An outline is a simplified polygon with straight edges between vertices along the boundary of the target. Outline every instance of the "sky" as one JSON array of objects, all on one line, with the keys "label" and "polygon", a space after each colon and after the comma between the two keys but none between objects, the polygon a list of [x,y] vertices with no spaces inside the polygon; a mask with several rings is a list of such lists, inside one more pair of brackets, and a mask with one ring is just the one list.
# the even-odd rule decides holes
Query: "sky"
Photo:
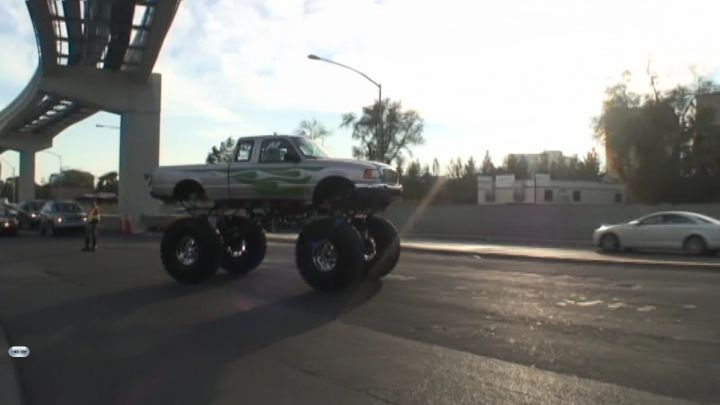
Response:
[{"label": "sky", "polygon": [[[498,164],[507,153],[536,153],[547,149],[582,155],[593,147],[603,150],[592,138],[591,119],[599,114],[606,87],[618,82],[626,70],[632,73],[631,87],[641,92],[649,91],[648,62],[662,89],[694,81],[698,76],[720,78],[720,38],[715,29],[720,2],[692,0],[579,1],[575,0],[442,1],[404,0],[183,0],[155,68],[163,76],[160,165],[203,162],[210,147],[230,136],[293,132],[301,120],[316,118],[334,132],[324,145],[334,156],[351,157],[351,131],[339,128],[342,113],[357,112],[377,98],[377,87],[352,71],[306,58],[311,53],[354,67],[382,84],[384,96],[402,102],[403,108],[416,110],[425,120],[425,144],[413,148],[413,157],[430,164],[436,156],[444,168],[453,157],[482,159],[487,149]],[[0,110],[9,104],[25,87],[37,64],[37,49],[28,13],[23,0],[2,0],[0,12]],[[61,156],[64,167],[87,170],[98,175],[117,169],[119,130],[95,125],[119,126],[119,115],[99,113],[57,135],[49,151]],[[36,178],[38,182],[59,170],[60,160],[50,152],[37,154]],[[0,155],[3,179],[12,174],[12,166],[18,169],[18,154],[10,151]]]}]

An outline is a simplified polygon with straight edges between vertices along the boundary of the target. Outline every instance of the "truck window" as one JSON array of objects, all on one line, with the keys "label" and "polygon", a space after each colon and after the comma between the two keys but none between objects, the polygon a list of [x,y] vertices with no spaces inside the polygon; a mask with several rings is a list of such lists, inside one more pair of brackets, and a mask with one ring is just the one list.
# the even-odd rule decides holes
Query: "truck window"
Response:
[{"label": "truck window", "polygon": [[238,162],[249,162],[252,156],[252,152],[254,145],[254,141],[245,141],[238,144],[237,153],[235,161]]},{"label": "truck window", "polygon": [[[260,152],[260,163],[282,163],[286,162],[297,161],[297,153],[290,142],[285,139],[268,139],[263,141]],[[292,160],[294,156],[296,160]]]}]

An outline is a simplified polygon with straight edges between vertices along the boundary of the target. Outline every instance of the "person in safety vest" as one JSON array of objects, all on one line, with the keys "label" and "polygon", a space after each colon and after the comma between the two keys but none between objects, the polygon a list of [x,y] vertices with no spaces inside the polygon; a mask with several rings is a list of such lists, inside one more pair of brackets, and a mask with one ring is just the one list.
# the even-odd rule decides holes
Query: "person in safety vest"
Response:
[{"label": "person in safety vest", "polygon": [[86,229],[85,244],[84,251],[96,251],[97,245],[98,230],[98,226],[100,221],[100,212],[99,205],[96,199],[93,203],[93,207],[87,217]]}]

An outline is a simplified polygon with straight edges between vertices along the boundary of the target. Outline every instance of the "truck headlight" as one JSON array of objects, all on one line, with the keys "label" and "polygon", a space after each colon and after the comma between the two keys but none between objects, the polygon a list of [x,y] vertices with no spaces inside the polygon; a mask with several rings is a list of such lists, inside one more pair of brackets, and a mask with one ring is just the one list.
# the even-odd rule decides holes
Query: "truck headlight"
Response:
[{"label": "truck headlight", "polygon": [[365,169],[364,171],[363,178],[366,179],[379,179],[380,175],[378,170],[374,169]]},{"label": "truck headlight", "polygon": [[57,223],[61,223],[63,222],[63,218],[61,217],[57,217],[56,220]]},{"label": "truck headlight", "polygon": [[37,214],[35,213],[31,213],[30,216],[32,218],[36,218],[37,216]]}]

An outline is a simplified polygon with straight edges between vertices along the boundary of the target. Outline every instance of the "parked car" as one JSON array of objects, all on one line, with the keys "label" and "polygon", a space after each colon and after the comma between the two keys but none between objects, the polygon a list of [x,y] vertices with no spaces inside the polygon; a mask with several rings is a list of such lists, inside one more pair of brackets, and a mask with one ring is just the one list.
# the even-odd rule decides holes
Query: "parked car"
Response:
[{"label": "parked car", "polygon": [[45,203],[45,200],[28,200],[19,205],[19,214],[20,226],[26,228],[32,229],[38,227],[40,220],[40,211]]},{"label": "parked car", "polygon": [[17,217],[17,212],[5,206],[0,206],[0,233],[4,235],[16,236],[18,232],[19,226],[19,221]]},{"label": "parked car", "polygon": [[46,202],[40,211],[40,217],[39,226],[41,235],[55,235],[62,230],[79,230],[84,229],[87,221],[87,215],[82,206],[74,201],[64,201],[52,200]]},{"label": "parked car", "polygon": [[720,249],[720,220],[698,213],[679,211],[666,211],[653,213],[625,223],[614,225],[603,225],[596,229],[593,235],[593,243],[604,251],[617,251],[623,249],[657,249],[680,250],[692,255],[717,254]]}]

